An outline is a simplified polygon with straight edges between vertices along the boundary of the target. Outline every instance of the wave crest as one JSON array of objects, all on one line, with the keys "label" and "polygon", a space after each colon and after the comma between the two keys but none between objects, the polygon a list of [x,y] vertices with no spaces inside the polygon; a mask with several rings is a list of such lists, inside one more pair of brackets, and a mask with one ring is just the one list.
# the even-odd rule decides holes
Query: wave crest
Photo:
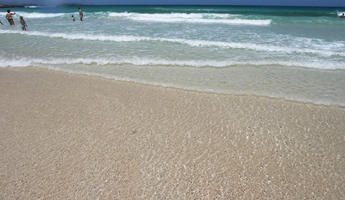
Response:
[{"label": "wave crest", "polygon": [[341,56],[345,56],[345,54],[340,52],[336,52],[323,50],[303,49],[294,48],[290,47],[283,47],[251,43],[246,43],[226,42],[216,41],[194,40],[174,38],[156,38],[137,36],[131,36],[121,35],[117,36],[105,35],[99,35],[77,34],[53,33],[31,31],[31,32],[0,30],[0,34],[19,34],[33,36],[37,36],[53,38],[59,38],[71,40],[80,40],[101,41],[124,42],[152,41],[165,42],[178,43],[188,45],[194,47],[204,47],[213,46],[222,48],[245,49],[257,51],[279,52],[290,53],[308,53],[321,55],[326,56],[335,56],[333,55]]},{"label": "wave crest", "polygon": [[40,18],[48,18],[61,17],[65,15],[67,13],[43,13],[31,12],[33,13],[27,12],[17,12],[18,17],[19,16],[23,16],[25,18],[33,18],[31,19]]},{"label": "wave crest", "polygon": [[204,67],[217,67],[221,68],[235,66],[279,66],[298,67],[313,68],[333,70],[340,69],[345,69],[345,63],[337,62],[339,63],[319,62],[312,62],[308,61],[304,62],[294,61],[241,61],[224,60],[222,61],[212,60],[171,60],[156,58],[141,58],[136,57],[128,58],[50,58],[46,59],[34,58],[28,58],[24,57],[11,59],[3,58],[0,57],[0,67],[23,67],[36,66],[43,67],[40,65],[71,65],[75,64],[96,65],[122,65],[126,64],[140,66],[169,66]]},{"label": "wave crest", "polygon": [[343,15],[344,13],[345,15],[345,11],[339,11],[341,12],[337,11],[337,14],[339,17]]},{"label": "wave crest", "polygon": [[38,8],[40,6],[23,6],[26,8]]},{"label": "wave crest", "polygon": [[222,14],[204,13],[189,13],[191,14],[183,13],[157,14],[130,13],[127,12],[117,13],[112,12],[108,14],[110,18],[118,18],[131,20],[138,21],[157,22],[172,23],[197,23],[220,24],[244,25],[268,26],[273,21],[269,19],[265,20],[258,20],[246,19],[232,18],[239,15]]}]

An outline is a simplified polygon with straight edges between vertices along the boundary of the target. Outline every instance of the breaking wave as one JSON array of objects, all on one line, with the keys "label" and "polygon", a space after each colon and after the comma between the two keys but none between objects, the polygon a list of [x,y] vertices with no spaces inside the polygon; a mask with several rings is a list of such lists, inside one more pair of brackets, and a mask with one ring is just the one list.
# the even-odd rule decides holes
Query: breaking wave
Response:
[{"label": "breaking wave", "polygon": [[80,40],[101,41],[124,42],[152,41],[166,42],[177,43],[188,45],[194,47],[204,47],[213,46],[222,48],[245,49],[253,50],[258,51],[277,52],[294,53],[306,53],[317,54],[325,56],[331,56],[336,55],[341,56],[345,56],[345,53],[322,50],[307,49],[287,47],[283,47],[268,45],[249,43],[224,42],[218,41],[196,40],[183,39],[175,38],[163,38],[157,37],[157,38],[137,36],[128,36],[124,35],[120,36],[104,35],[78,34],[54,33],[42,32],[32,31],[28,32],[18,31],[0,30],[0,34],[19,34],[31,36],[37,36],[53,38],[59,38],[71,40]]},{"label": "breaking wave", "polygon": [[302,67],[308,68],[329,69],[345,69],[345,63],[341,63],[317,62],[279,61],[238,61],[226,60],[222,61],[212,60],[171,60],[156,58],[141,58],[136,57],[128,58],[50,58],[46,59],[34,58],[28,58],[24,57],[9,59],[0,57],[0,67],[21,67],[38,66],[40,67],[48,65],[70,65],[74,64],[97,65],[123,65],[125,64],[141,66],[178,66],[201,67],[219,67],[221,68],[235,66],[279,66]]},{"label": "breaking wave", "polygon": [[17,16],[23,16],[25,18],[33,18],[31,19],[40,18],[48,18],[61,17],[65,15],[67,13],[41,13],[31,12],[33,13],[27,12],[16,12]]},{"label": "breaking wave", "polygon": [[337,13],[338,17],[342,17],[340,16],[345,15],[345,11],[339,11],[341,12],[337,11]]},{"label": "breaking wave", "polygon": [[[162,13],[151,14],[143,13],[121,12],[89,12],[91,13],[84,12],[86,17],[95,18],[102,18],[107,17],[111,19],[117,19],[138,21],[153,22],[176,23],[195,23],[218,24],[245,25],[266,26],[271,25],[272,19],[249,19],[241,18],[241,15],[224,14],[208,13],[168,13],[160,14]],[[37,19],[40,18],[50,18],[68,16],[73,13],[54,13],[32,12],[17,12],[17,16],[22,16],[25,18]],[[29,8],[34,8],[33,6]]]},{"label": "breaking wave", "polygon": [[40,6],[23,6],[26,8],[38,8]]},{"label": "breaking wave", "polygon": [[197,23],[220,24],[244,25],[268,26],[273,21],[269,19],[265,20],[241,19],[237,18],[238,15],[223,14],[201,13],[189,13],[191,14],[183,13],[157,14],[130,13],[127,12],[117,13],[112,12],[108,14],[110,18],[116,18],[132,20],[137,21],[160,22],[171,23]]}]

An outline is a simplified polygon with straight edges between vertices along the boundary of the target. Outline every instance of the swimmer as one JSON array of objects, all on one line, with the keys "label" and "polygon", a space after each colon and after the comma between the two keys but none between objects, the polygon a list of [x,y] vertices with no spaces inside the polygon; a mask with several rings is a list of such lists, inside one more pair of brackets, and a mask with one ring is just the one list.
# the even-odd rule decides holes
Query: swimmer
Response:
[{"label": "swimmer", "polygon": [[20,17],[20,23],[22,26],[22,30],[25,31],[26,31],[27,24],[26,23],[23,17],[21,15]]},{"label": "swimmer", "polygon": [[79,9],[78,7],[80,17],[80,21],[83,21],[83,12],[80,7]]},{"label": "swimmer", "polygon": [[13,20],[12,14],[13,15],[17,14],[15,13],[11,13],[10,10],[7,10],[6,18],[11,26],[14,26],[15,24]]}]

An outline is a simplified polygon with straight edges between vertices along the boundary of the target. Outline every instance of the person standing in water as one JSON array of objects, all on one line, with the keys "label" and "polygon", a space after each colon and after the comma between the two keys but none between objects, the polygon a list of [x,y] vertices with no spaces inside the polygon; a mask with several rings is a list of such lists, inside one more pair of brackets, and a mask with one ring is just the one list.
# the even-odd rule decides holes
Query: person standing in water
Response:
[{"label": "person standing in water", "polygon": [[17,14],[15,13],[11,13],[10,10],[7,10],[6,18],[10,24],[12,26],[16,25],[15,24],[13,20],[12,14],[13,15]]},{"label": "person standing in water", "polygon": [[22,30],[25,31],[26,31],[27,24],[26,23],[23,17],[21,15],[20,17],[20,23],[22,26]]},{"label": "person standing in water", "polygon": [[80,17],[80,21],[83,21],[83,12],[80,7],[79,9],[78,7]]},{"label": "person standing in water", "polygon": [[0,24],[3,25],[4,25],[1,21],[0,19]]},{"label": "person standing in water", "polygon": [[74,15],[72,15],[72,16],[72,20],[74,23],[75,19]]}]

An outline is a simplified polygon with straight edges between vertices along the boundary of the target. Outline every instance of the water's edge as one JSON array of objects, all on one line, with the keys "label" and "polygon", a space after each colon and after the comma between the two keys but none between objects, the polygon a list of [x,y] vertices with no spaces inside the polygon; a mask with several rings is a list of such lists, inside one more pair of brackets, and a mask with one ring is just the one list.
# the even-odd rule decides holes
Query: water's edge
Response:
[{"label": "water's edge", "polygon": [[54,73],[64,73],[73,76],[80,76],[88,78],[92,77],[94,78],[114,81],[118,81],[133,84],[138,84],[153,87],[157,87],[168,88],[186,91],[191,92],[203,93],[208,94],[225,95],[240,96],[262,98],[266,98],[280,101],[284,101],[294,103],[310,105],[315,106],[323,106],[331,108],[345,109],[345,104],[336,104],[320,102],[315,102],[310,100],[302,99],[304,100],[292,99],[286,98],[286,97],[262,95],[253,94],[239,93],[233,92],[235,93],[229,93],[218,91],[211,89],[201,89],[190,87],[180,87],[173,84],[162,84],[148,81],[136,80],[127,78],[123,78],[114,76],[95,73],[82,72],[78,71],[68,70],[55,67],[45,67],[29,66],[24,67],[10,67],[0,68],[0,70],[29,70],[48,71]]}]

